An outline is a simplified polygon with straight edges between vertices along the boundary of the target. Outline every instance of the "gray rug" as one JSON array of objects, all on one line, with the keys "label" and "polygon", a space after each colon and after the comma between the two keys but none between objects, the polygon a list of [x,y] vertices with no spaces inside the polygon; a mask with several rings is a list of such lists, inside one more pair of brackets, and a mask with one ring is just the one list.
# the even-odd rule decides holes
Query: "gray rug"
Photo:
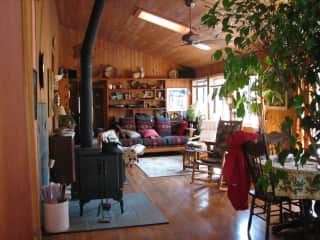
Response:
[{"label": "gray rug", "polygon": [[146,176],[151,178],[156,177],[170,176],[185,175],[190,175],[191,173],[191,169],[187,169],[183,170],[182,157],[182,155],[175,155],[171,156],[159,156],[147,157],[139,158],[139,163],[135,164],[144,172]]},{"label": "gray rug", "polygon": [[97,208],[101,200],[92,200],[85,204],[84,207],[83,216],[80,218],[79,211],[79,201],[69,201],[70,228],[65,233],[102,230],[116,228],[121,228],[147,225],[162,224],[168,223],[168,220],[161,212],[148,198],[145,194],[142,193],[124,194],[124,213],[121,215],[120,204],[116,201],[110,200],[111,206],[111,211],[105,211],[105,216],[111,217],[111,222],[107,223],[101,223],[97,221],[102,218],[101,216],[97,217]]},{"label": "gray rug", "polygon": [[[191,168],[187,168],[183,171],[183,166],[182,155],[173,155],[169,156],[159,156],[147,157],[139,158],[139,163],[135,164],[143,171],[146,176],[151,178],[158,177],[175,176],[190,175],[192,174],[192,170]],[[221,171],[220,169],[214,169],[213,181],[214,180],[215,181],[219,179],[219,175]],[[206,170],[208,168],[205,166],[200,166],[201,171],[202,170]],[[198,175],[201,173],[195,173]]]}]

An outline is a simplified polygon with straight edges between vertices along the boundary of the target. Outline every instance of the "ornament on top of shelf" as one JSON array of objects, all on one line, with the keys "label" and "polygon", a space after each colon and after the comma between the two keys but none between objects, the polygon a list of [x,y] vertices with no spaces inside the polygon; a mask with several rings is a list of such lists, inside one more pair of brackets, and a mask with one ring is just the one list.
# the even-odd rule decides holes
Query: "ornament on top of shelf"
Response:
[{"label": "ornament on top of shelf", "polygon": [[140,67],[140,78],[144,78],[145,72],[144,73],[144,68],[142,67]]},{"label": "ornament on top of shelf", "polygon": [[135,78],[144,78],[145,74],[144,69],[145,68],[141,67],[137,70],[139,71],[133,72],[132,77]]},{"label": "ornament on top of shelf", "polygon": [[104,76],[108,78],[115,77],[116,77],[117,73],[117,72],[116,68],[109,64],[107,65],[106,66],[104,70]]},{"label": "ornament on top of shelf", "polygon": [[168,74],[169,76],[169,78],[178,78],[179,74],[178,75],[178,70],[174,69],[170,70]]},{"label": "ornament on top of shelf", "polygon": [[140,78],[140,72],[133,72],[132,77],[136,79],[139,78]]}]

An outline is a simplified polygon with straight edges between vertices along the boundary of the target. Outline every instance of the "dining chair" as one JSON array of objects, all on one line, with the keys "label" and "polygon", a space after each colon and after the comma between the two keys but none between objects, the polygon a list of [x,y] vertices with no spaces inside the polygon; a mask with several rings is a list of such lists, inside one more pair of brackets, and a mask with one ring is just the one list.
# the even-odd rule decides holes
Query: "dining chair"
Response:
[{"label": "dining chair", "polygon": [[[227,149],[227,140],[228,136],[234,132],[234,131],[241,130],[242,121],[227,121],[219,119],[218,125],[216,133],[215,142],[209,141],[205,141],[207,149],[198,150],[198,154],[193,163],[191,183],[193,183],[195,180],[207,182],[209,183],[213,181],[212,177],[215,169],[216,168],[222,169],[225,160],[225,156]],[[218,183],[219,189],[223,190],[222,186],[223,184],[223,179],[221,174],[220,174]],[[196,177],[196,173],[204,173],[208,174],[206,178],[200,177]]]},{"label": "dining chair", "polygon": [[265,134],[267,146],[268,154],[270,155],[274,155],[278,153],[285,144],[287,144],[289,138],[289,134],[287,133],[275,131],[271,131],[273,132],[267,133]]},{"label": "dining chair", "polygon": [[[267,157],[267,144],[264,136],[260,136],[258,142],[249,141],[243,145],[243,150],[247,163],[249,171],[250,177],[252,183],[254,188],[249,191],[249,195],[252,197],[251,203],[247,229],[249,235],[252,222],[252,217],[256,216],[265,221],[266,222],[265,239],[269,239],[269,228],[271,224],[271,217],[278,217],[281,225],[284,221],[285,212],[287,217],[293,215],[294,213],[291,208],[291,199],[284,197],[276,197],[274,194],[274,186],[271,177],[270,178],[271,186],[266,193],[262,188],[260,182],[264,175],[264,173],[262,161],[266,161]],[[267,176],[272,176],[270,172]],[[258,198],[259,202],[256,201]]]}]

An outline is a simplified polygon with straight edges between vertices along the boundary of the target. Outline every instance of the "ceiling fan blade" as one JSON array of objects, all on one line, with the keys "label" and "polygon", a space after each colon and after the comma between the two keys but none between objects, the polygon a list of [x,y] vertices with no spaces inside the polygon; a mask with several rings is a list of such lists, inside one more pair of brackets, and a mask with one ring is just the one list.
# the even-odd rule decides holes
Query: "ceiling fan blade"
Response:
[{"label": "ceiling fan blade", "polygon": [[211,50],[211,47],[210,46],[200,42],[197,43],[195,43],[191,45],[199,49],[207,51]]},{"label": "ceiling fan blade", "polygon": [[224,45],[225,45],[225,40],[223,39],[211,39],[206,40],[200,40],[199,43],[209,44]]}]

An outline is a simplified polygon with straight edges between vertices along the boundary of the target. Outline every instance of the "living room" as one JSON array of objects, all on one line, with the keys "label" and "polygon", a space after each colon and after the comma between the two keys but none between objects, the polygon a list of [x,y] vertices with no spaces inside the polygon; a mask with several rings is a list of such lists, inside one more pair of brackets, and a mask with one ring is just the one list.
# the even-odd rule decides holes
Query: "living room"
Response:
[{"label": "living room", "polygon": [[[266,105],[259,117],[247,113],[245,118],[241,117],[241,107],[235,105],[236,98],[220,97],[213,92],[228,83],[225,61],[228,51],[220,56],[217,50],[224,47],[221,42],[230,42],[227,32],[210,27],[202,18],[216,2],[211,0],[183,1],[106,1],[92,51],[91,76],[93,87],[92,125],[89,129],[97,137],[99,132],[115,129],[120,132],[123,127],[120,123],[124,117],[152,116],[155,125],[156,117],[166,118],[173,132],[173,124],[185,124],[183,136],[174,139],[161,135],[165,140],[154,141],[149,136],[134,143],[146,146],[144,156],[138,156],[140,161],[126,167],[126,181],[123,186],[124,204],[124,215],[127,209],[126,195],[142,193],[164,218],[162,223],[146,223],[142,226],[110,229],[86,232],[80,230],[62,234],[44,234],[40,198],[40,187],[44,182],[40,179],[50,177],[49,167],[43,170],[43,161],[50,161],[50,137],[61,134],[62,130],[78,127],[84,122],[80,112],[84,104],[80,106],[83,71],[81,67],[82,47],[94,1],[35,1],[31,3],[23,1],[3,3],[2,12],[8,23],[4,24],[2,34],[9,37],[2,40],[3,51],[2,66],[5,81],[1,96],[3,119],[1,130],[6,138],[1,145],[1,159],[15,159],[11,167],[4,163],[1,171],[7,196],[1,196],[1,204],[14,210],[9,214],[7,208],[1,208],[7,223],[21,225],[21,229],[1,231],[3,239],[31,239],[32,234],[36,239],[97,239],[101,238],[168,239],[219,238],[234,239],[246,239],[249,210],[236,211],[229,200],[227,192],[220,189],[217,184],[191,183],[192,163],[187,174],[162,177],[150,177],[139,167],[145,158],[167,158],[179,156],[179,167],[183,168],[183,154],[186,148],[186,142],[201,133],[201,121],[209,120],[218,123],[219,119],[230,120],[242,119],[242,130],[252,133],[259,130],[262,115],[265,132],[281,131],[282,121],[288,116],[294,119],[293,129],[300,133],[307,123],[296,115],[295,109],[288,106],[290,96],[280,97],[284,102]],[[209,52],[199,49],[198,43],[183,39],[184,34],[171,31],[138,18],[138,8],[164,17],[191,28],[203,40],[208,40]],[[253,239],[263,238],[265,234],[265,222],[254,217],[250,233]],[[188,120],[188,112],[193,107],[198,115],[196,120]],[[75,128],[74,145],[81,144],[81,137]],[[305,133],[303,141],[305,145],[310,142],[310,136]],[[282,235],[270,234],[270,239],[283,239]],[[12,130],[20,126],[19,132],[12,137]],[[135,129],[128,129],[142,134],[135,121]],[[161,126],[153,126],[159,135]],[[118,210],[117,202],[110,207]],[[18,191],[10,191],[10,184]],[[128,148],[135,144],[123,144]],[[70,122],[60,120],[69,118]],[[27,199],[21,203],[22,198]]]}]

